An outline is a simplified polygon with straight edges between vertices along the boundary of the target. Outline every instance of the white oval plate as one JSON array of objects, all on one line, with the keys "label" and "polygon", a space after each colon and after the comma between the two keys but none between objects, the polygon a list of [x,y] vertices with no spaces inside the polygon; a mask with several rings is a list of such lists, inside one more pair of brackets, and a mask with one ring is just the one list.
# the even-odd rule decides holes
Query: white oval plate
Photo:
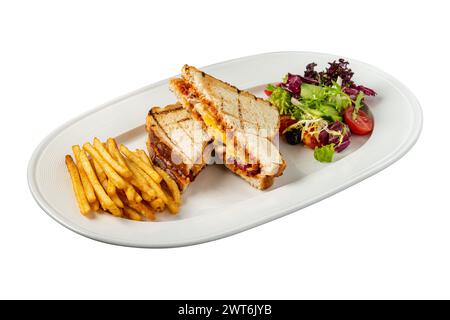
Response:
[{"label": "white oval plate", "polygon": [[[145,148],[146,133],[143,125],[149,108],[154,105],[164,106],[176,100],[168,88],[167,79],[139,90],[99,107],[63,125],[48,136],[36,149],[29,162],[28,179],[31,192],[42,209],[58,222],[77,233],[93,239],[113,244],[140,247],[172,247],[196,244],[228,236],[251,228],[291,213],[323,199],[348,187],[382,170],[403,156],[414,144],[419,137],[422,125],[422,113],[418,102],[410,91],[402,84],[391,76],[365,63],[349,59],[356,83],[360,83],[376,90],[379,94],[368,101],[376,125],[370,138],[354,137],[351,146],[336,158],[335,163],[323,164],[315,161],[311,150],[298,146],[290,146],[280,141],[280,147],[288,165],[283,176],[277,179],[275,185],[266,191],[258,191],[220,165],[208,166],[189,187],[183,196],[183,204],[178,215],[158,214],[159,222],[138,222],[114,218],[109,215],[98,215],[93,219],[84,218],[79,212],[74,198],[70,181],[64,162],[64,155],[70,153],[70,146],[91,140],[95,136],[100,138],[117,137],[118,141],[132,147]],[[320,69],[339,57],[327,54],[303,52],[282,52],[264,54],[236,59],[202,68],[206,72],[235,85],[261,96],[265,84],[279,81],[287,72],[302,73],[307,63],[315,61]]]}]

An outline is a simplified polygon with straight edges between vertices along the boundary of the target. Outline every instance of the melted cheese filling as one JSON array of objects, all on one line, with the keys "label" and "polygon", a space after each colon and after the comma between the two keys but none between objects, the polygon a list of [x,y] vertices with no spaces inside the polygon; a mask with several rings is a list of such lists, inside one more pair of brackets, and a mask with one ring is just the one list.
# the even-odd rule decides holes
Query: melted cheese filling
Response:
[{"label": "melted cheese filling", "polygon": [[219,125],[215,119],[209,115],[203,115],[203,120],[210,130],[212,135],[213,135],[214,139],[221,141],[222,143],[226,145],[226,133],[225,133],[221,130]]}]

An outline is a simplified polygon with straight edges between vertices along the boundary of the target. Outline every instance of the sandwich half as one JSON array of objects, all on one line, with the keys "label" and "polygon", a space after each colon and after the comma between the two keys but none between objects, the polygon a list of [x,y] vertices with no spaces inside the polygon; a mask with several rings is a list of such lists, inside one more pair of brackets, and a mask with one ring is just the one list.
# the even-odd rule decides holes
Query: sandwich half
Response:
[{"label": "sandwich half", "polygon": [[258,189],[266,189],[273,184],[274,178],[281,175],[285,167],[285,162],[280,153],[277,144],[279,124],[279,115],[277,109],[268,102],[249,93],[213,77],[191,66],[185,65],[182,70],[181,78],[172,79],[169,84],[171,89],[176,95],[180,103],[192,114],[193,118],[199,122],[213,140],[216,154],[216,159],[220,158],[229,169]]},{"label": "sandwich half", "polygon": [[213,149],[210,136],[205,131],[199,123],[192,118],[190,113],[179,104],[173,104],[164,108],[154,107],[149,111],[146,121],[146,127],[148,134],[147,147],[153,162],[168,173],[177,183],[180,190],[184,191],[211,159]]}]

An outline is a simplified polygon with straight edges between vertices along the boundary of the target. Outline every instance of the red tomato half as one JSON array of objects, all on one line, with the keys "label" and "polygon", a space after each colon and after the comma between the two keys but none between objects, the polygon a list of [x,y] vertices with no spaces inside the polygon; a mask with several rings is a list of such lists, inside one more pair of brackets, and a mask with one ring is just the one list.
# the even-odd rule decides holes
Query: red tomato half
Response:
[{"label": "red tomato half", "polygon": [[280,124],[279,131],[280,135],[282,135],[285,129],[290,126],[296,123],[298,121],[294,119],[293,120],[290,116],[284,115],[280,117]]},{"label": "red tomato half", "polygon": [[268,96],[271,96],[272,92],[273,91],[265,90],[264,89],[264,93]]},{"label": "red tomato half", "polygon": [[344,115],[344,119],[346,123],[349,127],[352,133],[359,135],[367,135],[373,131],[374,124],[373,119],[369,117],[369,115],[362,110],[359,110],[356,119],[353,119],[353,116],[352,116],[354,109],[353,107],[350,107],[345,110]]}]

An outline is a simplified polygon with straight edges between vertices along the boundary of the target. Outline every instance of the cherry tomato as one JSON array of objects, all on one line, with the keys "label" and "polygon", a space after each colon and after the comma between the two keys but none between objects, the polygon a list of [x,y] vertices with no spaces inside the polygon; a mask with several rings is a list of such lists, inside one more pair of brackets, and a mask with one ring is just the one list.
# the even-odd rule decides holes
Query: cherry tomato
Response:
[{"label": "cherry tomato", "polygon": [[356,119],[353,119],[353,114],[354,108],[349,106],[344,112],[344,119],[346,123],[349,127],[352,133],[359,135],[367,135],[373,131],[374,124],[373,119],[369,117],[369,115],[362,110],[359,110]]},{"label": "cherry tomato", "polygon": [[316,149],[315,148],[320,146],[320,144],[318,140],[312,135],[307,132],[305,132],[303,137],[303,141],[302,142],[308,147],[312,149]]},{"label": "cherry tomato", "polygon": [[271,96],[272,92],[273,91],[265,90],[264,89],[264,93],[268,96]]},{"label": "cherry tomato", "polygon": [[296,123],[298,121],[294,119],[293,120],[290,116],[284,115],[280,117],[280,124],[279,131],[280,135],[282,135],[285,129],[290,126]]}]

